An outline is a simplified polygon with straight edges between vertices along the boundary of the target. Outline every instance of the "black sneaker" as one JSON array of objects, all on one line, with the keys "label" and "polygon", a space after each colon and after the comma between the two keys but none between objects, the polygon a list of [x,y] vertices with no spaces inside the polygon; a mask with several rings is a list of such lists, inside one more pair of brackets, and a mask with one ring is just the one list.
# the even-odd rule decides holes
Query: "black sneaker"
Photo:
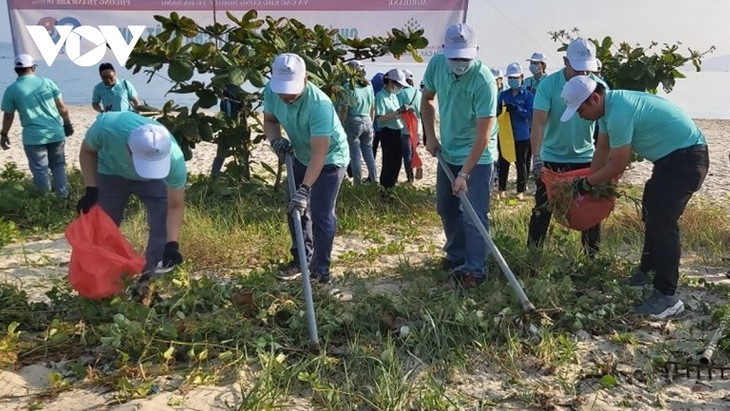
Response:
[{"label": "black sneaker", "polygon": [[326,284],[330,282],[330,274],[314,273],[310,273],[310,282],[314,282],[322,284]]},{"label": "black sneaker", "polygon": [[639,267],[632,271],[631,277],[625,280],[625,284],[630,287],[637,288],[642,288],[647,285],[651,284],[653,279],[651,272],[645,272],[640,269]]},{"label": "black sneaker", "polygon": [[291,281],[300,278],[301,274],[301,269],[298,263],[293,261],[289,263],[276,274],[276,277],[280,280],[287,281]]},{"label": "black sneaker", "polygon": [[443,257],[440,262],[440,267],[443,271],[450,272],[456,269],[464,264],[464,262],[462,261],[457,261],[451,260],[445,257]]}]

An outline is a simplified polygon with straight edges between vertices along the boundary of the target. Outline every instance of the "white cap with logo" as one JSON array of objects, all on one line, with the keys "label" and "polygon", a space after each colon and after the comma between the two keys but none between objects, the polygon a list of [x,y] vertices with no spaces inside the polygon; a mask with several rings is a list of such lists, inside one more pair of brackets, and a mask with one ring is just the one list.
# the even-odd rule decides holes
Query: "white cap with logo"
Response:
[{"label": "white cap with logo", "polygon": [[15,61],[15,65],[14,63],[15,68],[29,68],[37,66],[34,61],[33,57],[31,55],[27,54],[20,54],[16,56]]},{"label": "white cap with logo", "polygon": [[503,77],[503,73],[501,69],[497,68],[490,68],[490,70],[495,79],[501,78]]},{"label": "white cap with logo", "polygon": [[519,77],[523,74],[523,70],[520,64],[516,62],[513,62],[508,65],[506,69],[505,76],[509,78],[510,77]]},{"label": "white cap with logo", "polygon": [[355,60],[352,60],[347,62],[347,65],[352,68],[358,70],[365,70],[365,67],[363,63],[359,61]]},{"label": "white cap with logo", "polygon": [[597,83],[588,76],[576,76],[572,78],[565,84],[561,93],[561,97],[567,106],[560,119],[562,122],[566,122],[570,120],[579,108],[591,95],[596,89]]},{"label": "white cap with logo", "polygon": [[390,69],[384,76],[384,78],[395,82],[404,87],[410,87],[406,80],[406,74],[404,70],[398,69]]},{"label": "white cap with logo", "polygon": [[297,94],[301,93],[305,86],[306,72],[306,66],[304,61],[299,55],[291,53],[285,53],[277,56],[272,65],[272,71],[270,85],[273,92],[277,94]]},{"label": "white cap with logo", "polygon": [[476,36],[472,27],[465,23],[458,23],[449,26],[446,32],[443,49],[443,53],[447,59],[453,59],[457,58],[472,59],[476,58],[478,46]]},{"label": "white cap with logo", "polygon": [[140,177],[147,179],[161,179],[167,177],[170,171],[171,163],[171,155],[172,137],[168,130],[163,126],[156,124],[145,124],[134,129],[129,135],[128,142],[128,146],[132,154],[132,160],[135,170]]},{"label": "white cap with logo", "polygon": [[546,63],[547,59],[545,54],[540,52],[536,52],[531,55],[531,57],[526,61],[535,62],[539,62]]},{"label": "white cap with logo", "polygon": [[572,41],[568,46],[566,55],[571,67],[576,71],[590,71],[592,72],[597,71],[596,50],[594,45],[592,42],[582,38],[579,38]]}]

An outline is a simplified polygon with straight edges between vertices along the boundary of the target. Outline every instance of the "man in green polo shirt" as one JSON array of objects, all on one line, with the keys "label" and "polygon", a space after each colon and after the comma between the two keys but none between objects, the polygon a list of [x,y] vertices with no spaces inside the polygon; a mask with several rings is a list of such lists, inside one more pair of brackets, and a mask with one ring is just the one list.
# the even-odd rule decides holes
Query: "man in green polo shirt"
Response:
[{"label": "man in green polo shirt", "polygon": [[[271,79],[264,90],[264,131],[275,152],[281,156],[293,154],[293,175],[297,189],[295,193],[288,193],[290,211],[296,208],[300,212],[307,258],[312,279],[326,284],[330,279],[331,254],[336,228],[335,204],[350,158],[347,137],[330,98],[318,88],[307,81],[304,60],[296,54],[285,53],[277,56],[273,62]],[[291,253],[294,259],[277,275],[281,280],[297,279],[301,273],[297,259],[298,253],[293,221],[288,213],[289,228],[292,241]],[[282,137],[282,127],[286,132],[288,139]]]},{"label": "man in green polo shirt", "polygon": [[[15,60],[15,71],[18,77],[16,81],[7,87],[4,93],[0,107],[4,113],[0,133],[0,146],[4,151],[10,148],[9,132],[17,110],[22,128],[22,142],[34,183],[38,190],[45,193],[50,191],[52,186],[58,195],[64,197],[68,196],[65,154],[65,137],[71,136],[74,131],[59,88],[52,80],[34,75],[37,67],[29,54],[19,54]],[[49,171],[52,176],[53,184],[49,181]]]},{"label": "man in green polo shirt", "polygon": [[119,79],[112,64],[108,63],[102,63],[99,67],[99,73],[102,81],[94,87],[92,97],[92,106],[97,112],[120,111],[134,111],[141,103],[134,85],[129,81],[125,79]]},{"label": "man in green polo shirt", "polygon": [[79,156],[82,176],[86,187],[84,196],[78,201],[77,211],[85,213],[96,203],[120,226],[130,195],[136,195],[147,209],[149,233],[145,255],[146,261],[141,280],[144,286],[153,275],[168,271],[183,260],[178,243],[183,220],[185,189],[187,174],[183,153],[174,138],[164,126],[152,119],[128,111],[124,112],[112,112],[99,114],[88,130],[81,147]]},{"label": "man in green polo shirt", "polygon": [[[437,211],[441,217],[446,238],[444,268],[451,269],[449,284],[466,288],[474,287],[484,282],[487,274],[487,245],[476,224],[461,207],[458,195],[464,192],[480,218],[480,224],[488,228],[487,214],[489,210],[489,190],[493,164],[497,157],[497,128],[496,124],[497,84],[489,68],[477,58],[477,41],[473,28],[463,22],[449,26],[446,32],[443,53],[433,57],[429,62],[424,77],[424,85],[421,109],[428,152],[433,155],[440,152],[447,165],[456,177],[454,183],[450,183],[442,168],[438,168],[436,185]],[[440,118],[439,139],[435,131],[435,100],[437,96]]]},{"label": "man in green polo shirt", "polygon": [[[562,90],[567,81],[575,76],[595,71],[597,67],[595,47],[590,41],[578,37],[569,44],[564,62],[564,68],[543,78],[534,98],[532,126],[530,138],[533,157],[532,172],[539,177],[543,166],[553,171],[560,172],[590,168],[594,151],[594,122],[575,117],[566,122],[561,122],[560,118],[566,107],[561,97]],[[552,213],[548,203],[545,183],[538,177],[536,184],[535,203],[529,223],[528,245],[540,247],[547,235]],[[600,224],[581,232],[582,245],[587,254],[591,256],[598,252],[600,241]]]},{"label": "man in green polo shirt", "polygon": [[589,192],[592,186],[611,181],[619,176],[630,163],[633,152],[653,163],[652,175],[645,184],[642,205],[645,234],[640,266],[628,282],[632,286],[642,286],[649,283],[653,274],[653,292],[635,311],[640,314],[659,319],[682,313],[685,304],[676,296],[681,249],[678,221],[692,196],[702,185],[709,166],[709,156],[705,137],[691,118],[675,104],[659,96],[635,91],[607,91],[604,85],[586,76],[572,78],[565,84],[562,94],[567,106],[560,120],[569,121],[576,116],[599,123],[599,134],[590,175],[574,182],[577,193]]}]

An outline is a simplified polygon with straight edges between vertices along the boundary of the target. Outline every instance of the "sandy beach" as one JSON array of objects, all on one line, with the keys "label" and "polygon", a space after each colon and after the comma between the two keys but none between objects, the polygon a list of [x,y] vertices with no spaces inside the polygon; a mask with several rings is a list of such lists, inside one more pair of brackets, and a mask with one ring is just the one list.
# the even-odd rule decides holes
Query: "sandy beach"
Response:
[{"label": "sandy beach", "polygon": [[[727,158],[730,151],[730,142],[727,137],[730,136],[730,120],[718,120],[696,119],[697,124],[706,136],[709,145],[711,165],[708,175],[699,194],[713,201],[725,201],[730,190],[727,183],[730,176],[730,163]],[[66,140],[67,167],[79,169],[78,152],[86,130],[93,122],[97,114],[90,106],[69,106],[70,116],[75,128],[75,134]],[[0,167],[9,162],[16,162],[20,169],[28,173],[27,162],[20,139],[20,126],[17,117],[10,132],[11,148],[6,151],[0,151]],[[214,144],[201,143],[196,146],[193,159],[187,162],[188,171],[193,174],[208,174],[217,148]],[[419,152],[424,162],[424,179],[415,182],[416,187],[435,186],[436,161],[420,146]],[[633,165],[624,175],[625,181],[634,184],[642,184],[651,174],[651,163],[644,161]],[[269,164],[276,164],[276,158],[267,145],[262,144],[255,149],[253,158],[256,162],[263,161]],[[514,182],[515,176],[514,167],[512,166],[510,180]],[[405,175],[402,170],[399,181],[405,181]],[[363,163],[363,173],[367,173]]]},{"label": "sandy beach", "polygon": [[[228,385],[196,387],[189,392],[163,391],[144,399],[139,399],[120,405],[115,404],[113,393],[107,391],[76,389],[63,393],[45,403],[43,409],[54,411],[77,409],[93,410],[100,409],[119,411],[144,410],[150,411],[179,409],[192,410],[226,410],[240,398],[242,381]],[[42,299],[52,280],[61,279],[66,275],[66,264],[70,255],[70,249],[63,236],[57,235],[49,239],[13,244],[2,248],[0,262],[0,281],[20,283],[32,298]],[[706,136],[710,147],[711,167],[699,196],[720,204],[726,204],[728,197],[727,181],[730,176],[730,165],[727,157],[730,145],[726,137],[730,134],[730,120],[696,120]],[[49,387],[49,375],[59,369],[60,364],[48,362],[26,366],[13,372],[0,370],[0,408],[6,410],[27,410],[28,399]],[[696,404],[725,404],[725,394],[730,387],[729,381],[716,382],[712,391],[698,392],[690,379],[666,388],[664,392],[667,398],[676,398],[679,402],[690,401]],[[77,133],[66,141],[67,166],[78,168],[78,150],[86,130],[97,115],[90,107],[70,106],[70,114]],[[27,163],[20,141],[20,129],[17,119],[10,133],[11,149],[0,153],[0,168],[9,162],[16,162],[20,169],[27,172]],[[193,174],[208,173],[215,154],[215,145],[201,142],[196,148],[193,159],[188,162],[188,170]],[[475,388],[486,392],[499,391],[502,384],[502,376],[486,372],[478,374],[479,381],[469,381]],[[415,186],[435,186],[436,161],[420,147],[420,153],[424,161],[424,179],[416,181]],[[635,165],[625,173],[624,179],[633,184],[641,184],[650,176],[651,164],[644,162]],[[338,235],[333,252],[333,260],[346,251],[361,246],[362,239]],[[688,275],[701,277],[708,281],[726,282],[723,268],[695,268]],[[599,338],[581,342],[581,352],[615,352],[614,347]],[[275,164],[276,158],[267,145],[260,145],[254,152],[254,160]],[[596,397],[597,409],[613,409],[614,398],[606,392]],[[428,234],[433,244],[441,244],[444,240],[442,230],[434,229]],[[621,394],[640,398],[643,394],[636,386],[631,388],[622,388]],[[396,256],[386,256],[377,263],[383,267],[397,264]],[[698,307],[704,296],[693,297],[689,294],[682,297]],[[690,409],[714,410],[719,408],[699,405]],[[406,253],[419,254],[417,249],[406,249]],[[640,409],[653,409],[652,403]],[[513,167],[511,181],[515,179]],[[400,182],[406,178],[402,172]]]}]

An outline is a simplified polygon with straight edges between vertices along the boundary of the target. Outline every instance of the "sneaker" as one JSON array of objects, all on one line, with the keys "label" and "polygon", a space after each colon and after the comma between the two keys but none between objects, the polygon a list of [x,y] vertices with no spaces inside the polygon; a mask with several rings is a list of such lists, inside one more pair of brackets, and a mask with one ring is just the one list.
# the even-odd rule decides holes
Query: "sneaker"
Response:
[{"label": "sneaker", "polygon": [[485,282],[486,276],[482,275],[478,275],[474,273],[465,273],[462,277],[462,287],[465,289],[475,288]]},{"label": "sneaker", "polygon": [[457,261],[451,260],[445,257],[443,257],[440,262],[440,267],[443,271],[450,272],[454,270],[463,265],[463,261]]},{"label": "sneaker", "polygon": [[298,263],[293,261],[288,264],[276,274],[277,278],[284,281],[289,281],[298,279],[301,275],[301,269]]},{"label": "sneaker", "polygon": [[314,273],[310,273],[310,282],[314,282],[322,284],[326,284],[329,283],[330,279],[330,274]]},{"label": "sneaker", "polygon": [[650,318],[657,319],[662,319],[679,314],[684,311],[684,304],[676,295],[668,296],[663,294],[655,288],[652,293],[640,306],[635,309],[636,314],[649,316]]},{"label": "sneaker", "polygon": [[631,277],[625,280],[625,284],[630,287],[637,288],[641,288],[652,283],[652,276],[650,272],[643,272],[640,268],[636,268],[632,273]]}]

